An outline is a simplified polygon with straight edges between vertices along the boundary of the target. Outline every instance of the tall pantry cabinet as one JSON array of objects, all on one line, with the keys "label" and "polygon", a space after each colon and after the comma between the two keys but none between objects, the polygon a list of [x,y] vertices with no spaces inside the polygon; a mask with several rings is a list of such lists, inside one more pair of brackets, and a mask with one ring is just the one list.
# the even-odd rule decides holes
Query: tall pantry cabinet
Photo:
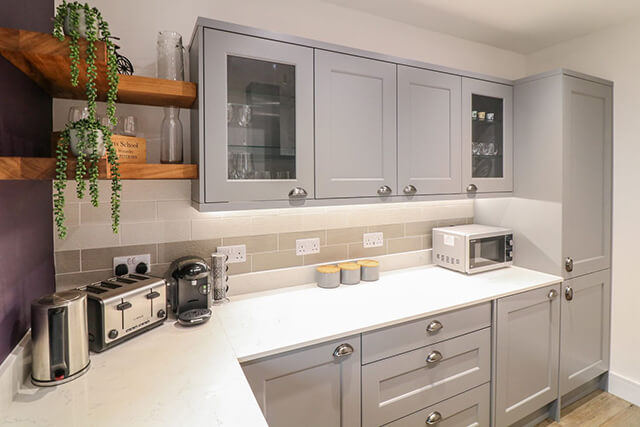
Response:
[{"label": "tall pantry cabinet", "polygon": [[[566,70],[561,70],[516,81],[514,88],[514,197],[502,200],[476,200],[475,219],[479,222],[513,227],[516,246],[514,264],[565,277],[560,294],[561,302],[559,387],[558,398],[589,382],[608,370],[609,358],[612,179],[612,83]],[[495,411],[507,410],[498,406]]]}]

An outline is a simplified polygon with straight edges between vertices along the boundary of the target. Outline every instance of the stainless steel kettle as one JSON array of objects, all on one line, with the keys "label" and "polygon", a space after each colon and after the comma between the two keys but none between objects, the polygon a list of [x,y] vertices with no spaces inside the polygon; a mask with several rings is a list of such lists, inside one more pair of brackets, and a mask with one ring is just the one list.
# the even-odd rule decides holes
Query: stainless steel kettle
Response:
[{"label": "stainless steel kettle", "polygon": [[31,303],[31,336],[33,348],[32,381],[37,386],[52,386],[67,382],[80,376],[88,370],[90,362],[89,355],[87,317],[87,301],[86,296],[83,292],[76,290],[68,290],[41,297]]}]

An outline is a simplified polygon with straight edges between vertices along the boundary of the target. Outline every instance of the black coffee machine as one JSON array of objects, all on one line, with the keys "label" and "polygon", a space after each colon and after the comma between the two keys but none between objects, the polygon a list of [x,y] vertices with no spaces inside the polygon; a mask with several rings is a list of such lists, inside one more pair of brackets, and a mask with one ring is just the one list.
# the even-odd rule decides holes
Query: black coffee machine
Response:
[{"label": "black coffee machine", "polygon": [[203,257],[187,256],[175,260],[171,265],[165,278],[168,285],[168,302],[179,323],[188,326],[200,324],[206,322],[211,316],[211,301],[210,269]]}]

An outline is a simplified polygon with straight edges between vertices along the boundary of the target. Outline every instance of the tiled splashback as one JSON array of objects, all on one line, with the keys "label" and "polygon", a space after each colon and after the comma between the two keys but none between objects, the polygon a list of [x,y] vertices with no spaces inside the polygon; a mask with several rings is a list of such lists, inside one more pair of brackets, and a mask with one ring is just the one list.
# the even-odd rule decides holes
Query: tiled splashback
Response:
[{"label": "tiled splashback", "polygon": [[[122,255],[151,254],[152,273],[164,274],[170,262],[178,257],[190,254],[202,256],[206,259],[220,245],[246,244],[247,248],[247,262],[230,265],[230,274],[236,274],[417,250],[431,248],[431,229],[437,225],[449,225],[473,222],[473,202],[469,200],[399,203],[383,205],[325,207],[210,213],[200,213],[190,206],[190,181],[125,181],[123,185],[120,234],[113,234],[110,225],[109,190],[107,181],[100,181],[101,205],[94,209],[87,200],[76,200],[74,183],[70,181],[66,199],[68,235],[65,241],[55,240],[57,290],[73,287],[112,276],[112,257]],[[295,239],[320,237],[321,249],[319,254],[295,256]],[[381,230],[384,234],[384,246],[365,250],[362,245],[362,233]]]}]

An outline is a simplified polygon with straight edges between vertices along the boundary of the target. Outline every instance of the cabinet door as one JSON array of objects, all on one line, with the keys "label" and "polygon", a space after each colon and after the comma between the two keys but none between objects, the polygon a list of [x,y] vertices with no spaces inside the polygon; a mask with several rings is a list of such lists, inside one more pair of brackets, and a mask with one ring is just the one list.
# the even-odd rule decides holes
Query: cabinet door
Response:
[{"label": "cabinet door", "polygon": [[[273,427],[297,427],[301,426],[334,427],[360,427],[360,336],[355,336],[245,364],[243,369],[268,424]],[[337,353],[341,351],[346,354],[341,356]]]},{"label": "cabinet door", "polygon": [[496,426],[500,427],[509,425],[537,410],[557,398],[558,390],[560,315],[560,285],[554,285],[499,299],[497,303],[497,313],[496,388]]},{"label": "cabinet door", "polygon": [[316,194],[318,198],[389,196],[396,193],[396,64],[319,50],[315,51],[315,78]]},{"label": "cabinet door", "polygon": [[461,77],[407,66],[398,66],[398,194],[412,195],[417,194],[430,194],[459,193],[461,188]]},{"label": "cabinet door", "polygon": [[468,78],[462,78],[462,122],[463,190],[469,193],[480,192],[507,192],[513,190],[513,177],[512,173],[513,163],[513,90],[511,86]]},{"label": "cabinet door", "polygon": [[563,76],[565,118],[564,122],[563,177],[563,255],[573,260],[573,268],[571,272],[565,267],[565,277],[574,277],[610,267],[611,235],[612,116],[612,88],[607,86],[571,77]]},{"label": "cabinet door", "polygon": [[562,310],[561,345],[560,391],[563,395],[584,384],[608,370],[609,364],[610,302],[610,270],[605,270],[565,281],[563,287]]},{"label": "cabinet door", "polygon": [[292,201],[314,196],[313,151],[313,49],[242,35],[207,29],[204,36],[204,166],[200,170],[204,173],[206,202],[265,200],[287,200],[292,189],[300,188],[292,194]]}]

